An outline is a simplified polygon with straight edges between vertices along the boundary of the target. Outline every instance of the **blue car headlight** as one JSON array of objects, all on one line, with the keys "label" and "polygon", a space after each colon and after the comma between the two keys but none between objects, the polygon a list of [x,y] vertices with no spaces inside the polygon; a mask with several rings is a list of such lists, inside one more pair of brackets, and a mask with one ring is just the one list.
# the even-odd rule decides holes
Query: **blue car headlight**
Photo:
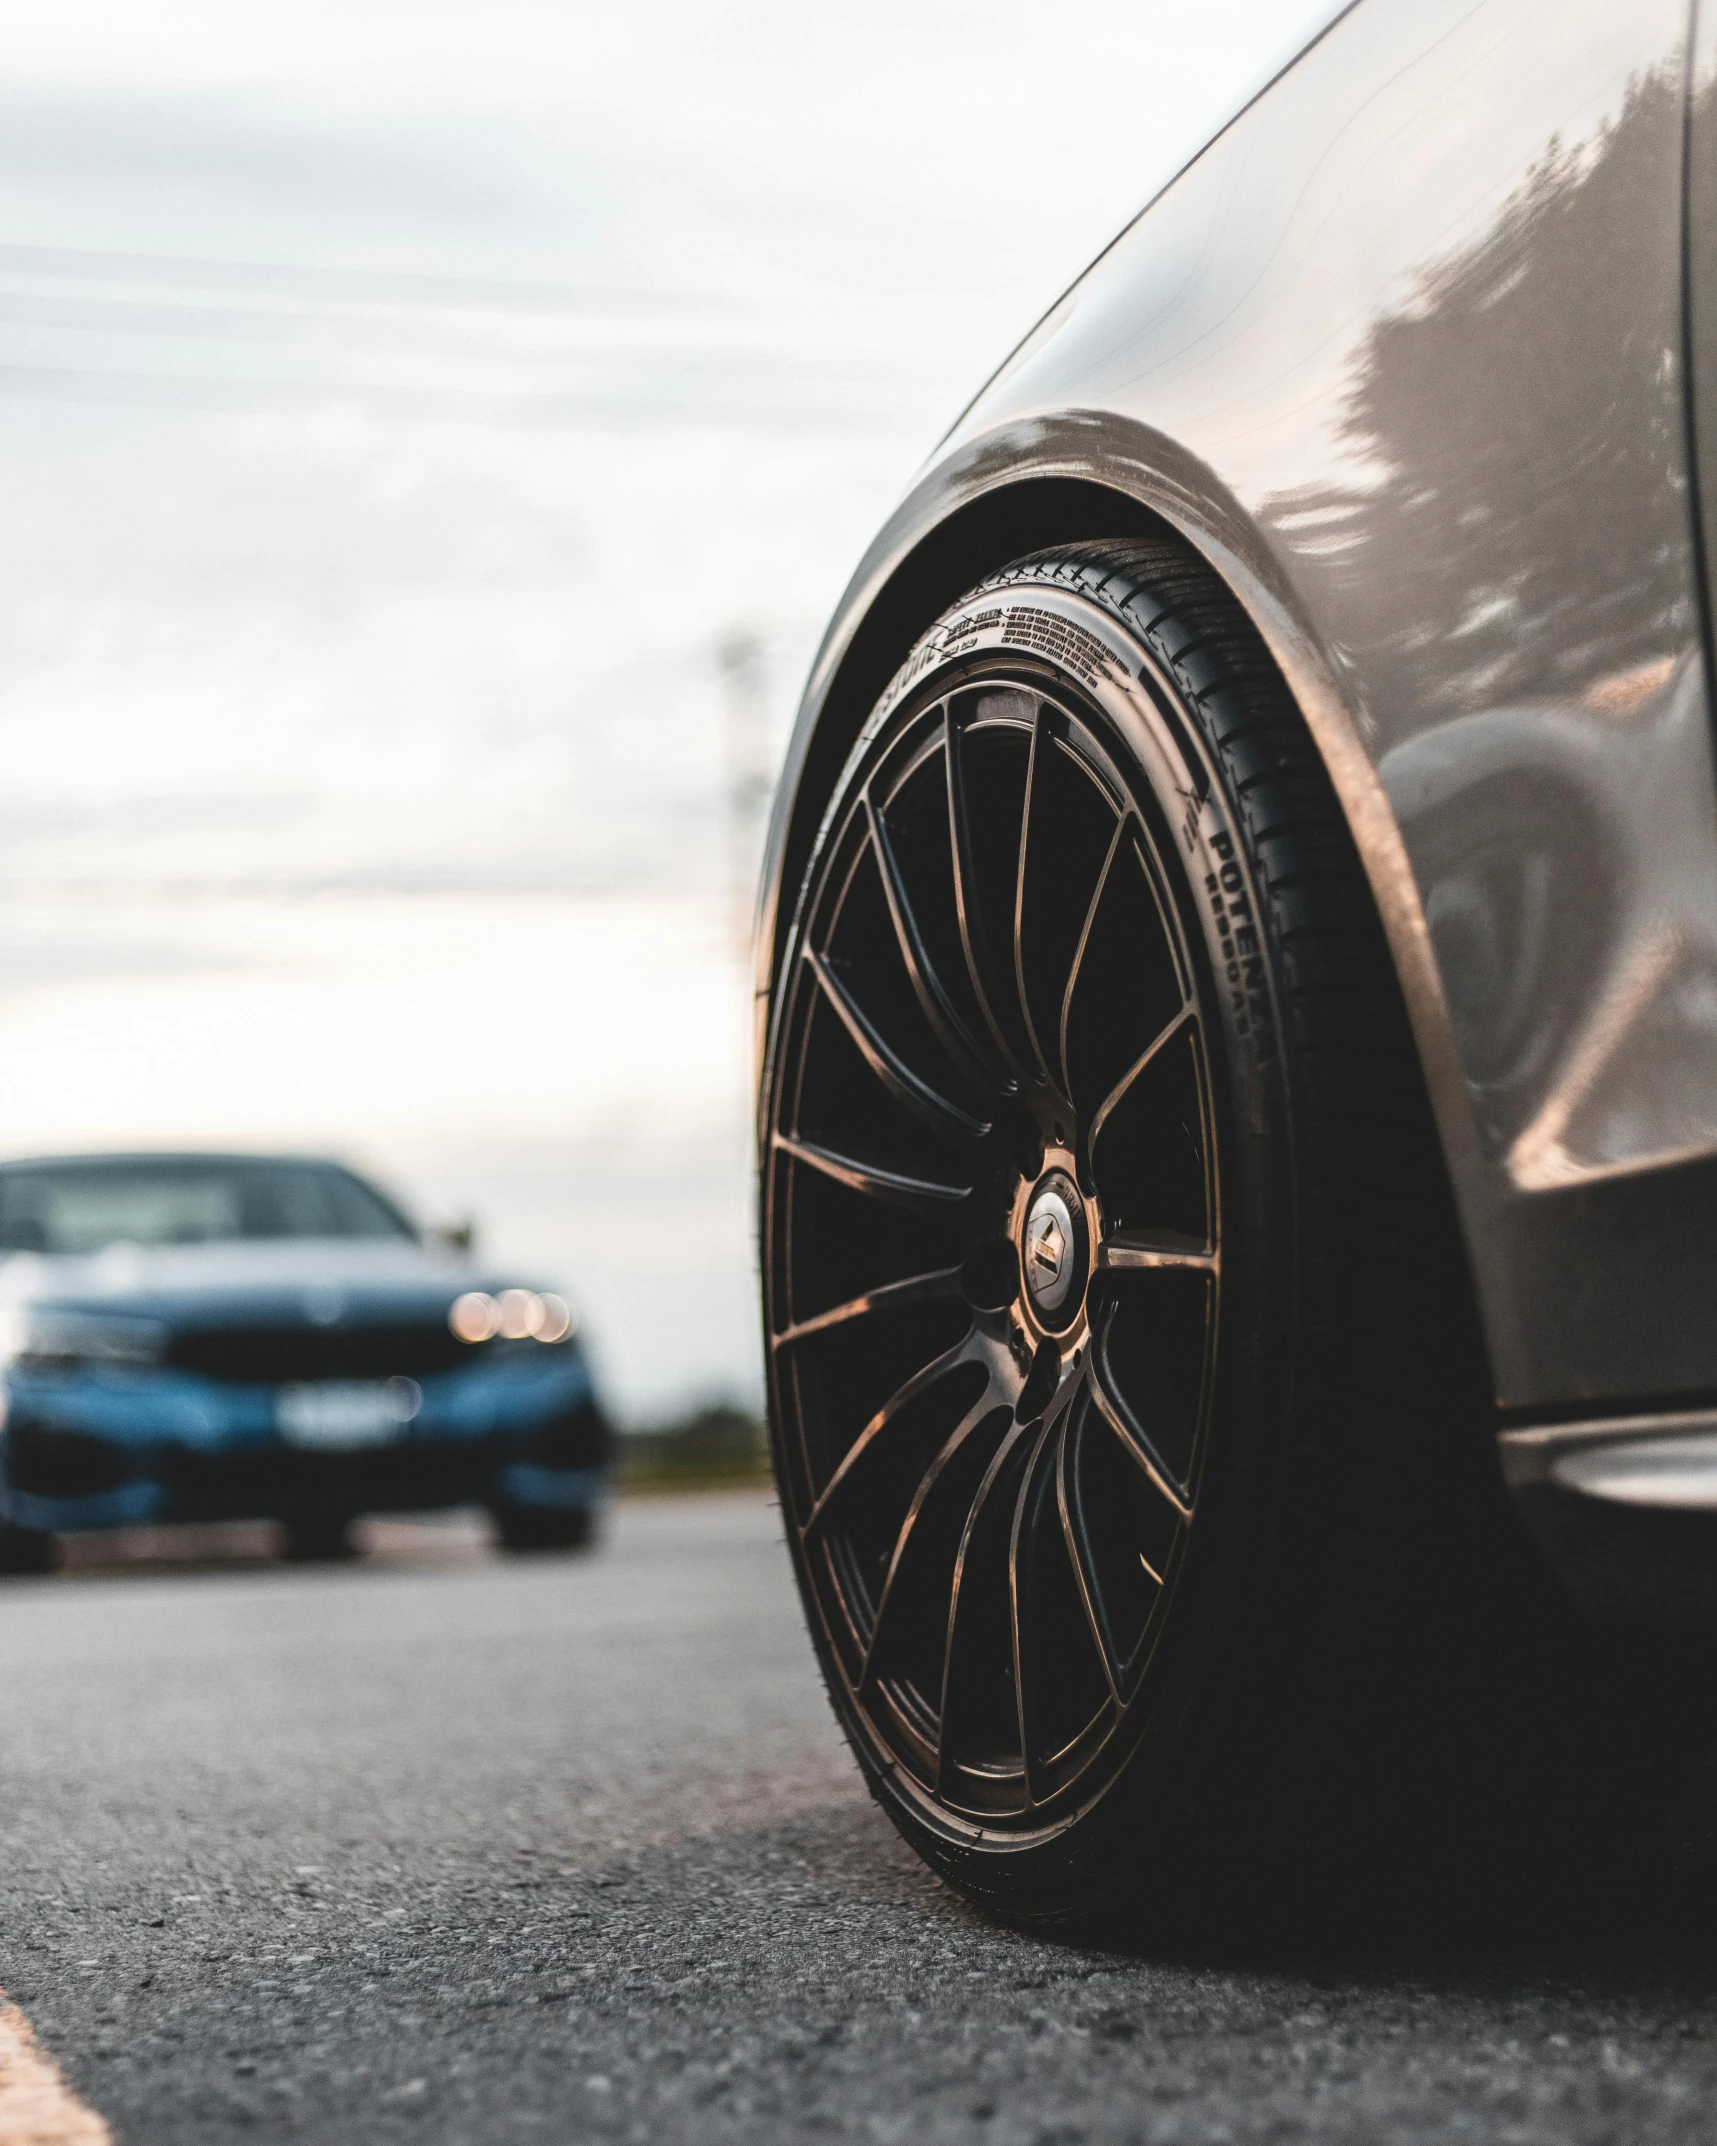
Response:
[{"label": "blue car headlight", "polygon": [[160,1322],[139,1316],[32,1305],[0,1307],[0,1364],[45,1368],[76,1365],[97,1365],[130,1368],[160,1363],[166,1352],[170,1330]]},{"label": "blue car headlight", "polygon": [[505,1289],[496,1297],[482,1291],[468,1291],[455,1300],[448,1313],[449,1328],[459,1340],[473,1346],[498,1338],[506,1342],[533,1341],[553,1345],[570,1339],[578,1323],[570,1307],[561,1296],[514,1287]]}]

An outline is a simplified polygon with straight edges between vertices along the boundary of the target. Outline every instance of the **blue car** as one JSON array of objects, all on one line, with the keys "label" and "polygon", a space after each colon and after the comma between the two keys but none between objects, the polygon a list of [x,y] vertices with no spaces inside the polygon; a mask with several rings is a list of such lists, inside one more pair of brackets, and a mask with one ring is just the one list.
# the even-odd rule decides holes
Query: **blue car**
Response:
[{"label": "blue car", "polygon": [[567,1303],[555,1293],[474,1264],[465,1248],[429,1243],[391,1200],[343,1166],[318,1159],[196,1153],[83,1156],[0,1163],[0,1570],[47,1570],[60,1534],[154,1523],[265,1517],[283,1523],[290,1556],[344,1556],[360,1514],[483,1504],[509,1549],[572,1548],[592,1538],[613,1443]]}]

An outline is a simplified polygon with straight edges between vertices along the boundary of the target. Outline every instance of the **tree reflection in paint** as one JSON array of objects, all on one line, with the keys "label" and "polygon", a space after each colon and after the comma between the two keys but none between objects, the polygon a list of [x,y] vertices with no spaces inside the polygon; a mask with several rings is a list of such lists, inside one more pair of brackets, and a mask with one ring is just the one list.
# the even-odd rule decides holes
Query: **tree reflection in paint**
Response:
[{"label": "tree reflection in paint", "polygon": [[1417,878],[1482,1141],[1527,1186],[1717,1142],[1717,918],[1714,914],[1710,755],[1699,676],[1678,312],[1683,117],[1679,74],[1662,69],[1636,79],[1611,122],[1581,146],[1553,142],[1481,236],[1424,273],[1407,303],[1376,321],[1362,343],[1339,423],[1354,478],[1276,498],[1266,515],[1349,667]]},{"label": "tree reflection in paint", "polygon": [[1424,274],[1408,303],[1377,321],[1362,343],[1340,428],[1359,469],[1351,485],[1313,486],[1273,499],[1264,517],[1308,583],[1343,655],[1364,672],[1368,710],[1387,745],[1438,719],[1534,697],[1568,698],[1681,651],[1693,634],[1676,309],[1682,122],[1679,77],[1661,69],[1636,80],[1615,118],[1584,146],[1553,143],[1483,235]]}]

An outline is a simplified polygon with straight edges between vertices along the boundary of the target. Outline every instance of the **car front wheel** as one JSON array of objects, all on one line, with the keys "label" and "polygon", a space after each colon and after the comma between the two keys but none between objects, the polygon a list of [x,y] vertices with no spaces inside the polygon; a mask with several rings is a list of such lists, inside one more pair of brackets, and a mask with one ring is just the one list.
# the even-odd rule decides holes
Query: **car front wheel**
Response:
[{"label": "car front wheel", "polygon": [[763,1241],[773,1452],[801,1592],[834,1707],[880,1802],[925,1858],[978,1899],[1017,1918],[1062,1919],[1120,1899],[1184,1907],[1294,1862],[1420,1828],[1431,1784],[1451,1781],[1448,1694],[1483,1619],[1480,1538],[1496,1517],[1482,1359],[1422,1080],[1388,952],[1342,813],[1297,708],[1253,626],[1201,561],[1171,540],[1068,547],[1019,562],[972,591],[918,642],[862,733],[805,870],[776,988],[764,1078]]}]

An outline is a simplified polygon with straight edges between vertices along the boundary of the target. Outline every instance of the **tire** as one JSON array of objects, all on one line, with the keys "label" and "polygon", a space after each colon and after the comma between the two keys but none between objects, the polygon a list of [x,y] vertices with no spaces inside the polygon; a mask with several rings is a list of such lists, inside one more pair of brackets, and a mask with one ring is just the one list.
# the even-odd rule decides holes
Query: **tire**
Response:
[{"label": "tire", "polygon": [[0,1523],[0,1576],[32,1576],[50,1573],[58,1569],[60,1557],[57,1539],[52,1533]]},{"label": "tire", "polygon": [[1345,820],[1298,710],[1254,628],[1202,561],[1171,539],[1068,546],[1014,563],[952,606],[909,654],[850,757],[805,871],[775,993],[763,1079],[763,1261],[773,1455],[799,1586],[833,1706],[880,1803],[921,1856],[978,1902],[1022,1922],[1063,1922],[1122,1909],[1170,1922],[1459,1852],[1489,1683],[1484,1642],[1505,1616],[1512,1526],[1496,1473],[1483,1357],[1439,1150],[1393,967]]},{"label": "tire", "polygon": [[320,1516],[286,1522],[284,1556],[288,1561],[302,1563],[335,1563],[355,1560],[359,1553],[350,1516]]},{"label": "tire", "polygon": [[552,1508],[502,1503],[492,1508],[499,1544],[513,1555],[574,1551],[590,1547],[596,1539],[595,1517],[589,1508]]}]

